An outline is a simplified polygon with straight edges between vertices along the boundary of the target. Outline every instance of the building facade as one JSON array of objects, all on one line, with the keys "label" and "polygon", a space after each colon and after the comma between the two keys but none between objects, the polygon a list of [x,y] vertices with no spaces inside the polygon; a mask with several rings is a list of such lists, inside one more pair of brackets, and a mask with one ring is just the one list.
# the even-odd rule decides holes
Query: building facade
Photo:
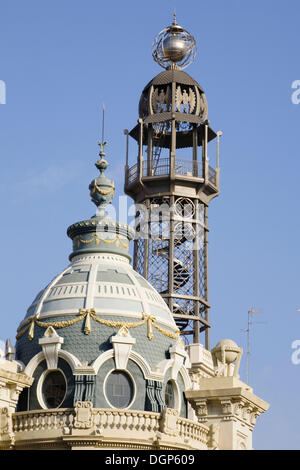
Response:
[{"label": "building facade", "polygon": [[[195,450],[252,449],[252,433],[257,417],[268,409],[268,404],[253,394],[253,390],[239,379],[239,368],[242,352],[233,340],[222,340],[211,350],[209,343],[210,326],[208,290],[207,213],[209,202],[219,194],[219,132],[214,133],[207,119],[207,104],[204,92],[198,83],[181,69],[195,57],[195,40],[175,20],[155,39],[152,57],[166,69],[144,88],[140,100],[138,125],[126,134],[137,141],[139,150],[137,163],[129,168],[127,154],[125,172],[125,192],[134,199],[137,208],[136,229],[111,219],[106,212],[107,205],[113,203],[114,182],[108,178],[108,163],[102,141],[96,167],[100,174],[89,184],[90,197],[96,206],[95,216],[72,224],[67,231],[73,245],[68,266],[60,273],[36,296],[18,327],[15,347],[8,341],[0,359],[0,449],[176,449]],[[208,158],[208,142],[217,138],[217,167],[211,168]],[[185,149],[190,158],[185,160],[178,156],[179,149]],[[131,240],[134,245],[132,267],[129,247]],[[204,346],[199,340],[203,332]]]}]

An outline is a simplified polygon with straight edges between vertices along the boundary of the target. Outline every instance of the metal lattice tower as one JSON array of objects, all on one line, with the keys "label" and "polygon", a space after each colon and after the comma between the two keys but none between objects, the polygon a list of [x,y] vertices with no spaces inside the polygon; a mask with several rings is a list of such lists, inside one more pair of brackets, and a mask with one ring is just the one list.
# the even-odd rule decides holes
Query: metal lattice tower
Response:
[{"label": "metal lattice tower", "polygon": [[[208,276],[208,224],[207,211],[210,201],[219,194],[219,137],[222,133],[214,133],[207,120],[207,101],[203,90],[193,78],[180,69],[195,57],[195,39],[179,26],[174,18],[173,24],[161,32],[155,39],[153,46],[153,56],[156,62],[166,69],[147,84],[140,97],[138,125],[129,132],[125,131],[127,135],[127,148],[124,192],[134,199],[136,206],[136,225],[138,236],[134,243],[134,268],[150,282],[162,296],[168,305],[182,334],[187,340],[192,334],[194,343],[200,342],[200,333],[205,331],[205,346],[209,349],[209,329],[211,325],[209,319]],[[138,154],[137,163],[129,168],[128,162],[128,135],[138,142]],[[208,143],[217,138],[216,168],[210,167],[208,156]],[[185,158],[180,158],[183,151]]]}]

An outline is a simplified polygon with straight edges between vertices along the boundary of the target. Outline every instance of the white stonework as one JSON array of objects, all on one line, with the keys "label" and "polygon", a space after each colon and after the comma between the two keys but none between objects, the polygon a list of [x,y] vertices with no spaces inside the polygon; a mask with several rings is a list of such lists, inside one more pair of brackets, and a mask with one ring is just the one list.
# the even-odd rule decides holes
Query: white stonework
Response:
[{"label": "white stonework", "polygon": [[[237,378],[242,351],[232,340],[222,340],[212,351],[211,353],[198,344],[188,346],[192,366],[191,370],[193,389],[184,392],[193,409],[198,421],[207,425],[210,431],[209,438],[207,445],[208,449],[231,450],[252,450],[252,433],[258,416],[268,410],[269,405],[254,394],[252,388]],[[214,370],[210,367],[214,364]]]},{"label": "white stonework", "polygon": [[[165,372],[170,367],[175,381],[179,370],[183,377],[184,361],[191,366],[185,394],[190,406],[189,419],[179,418],[178,409],[165,409],[160,413],[135,410],[101,409],[93,408],[92,402],[77,402],[75,408],[67,409],[40,410],[23,412],[15,412],[19,394],[23,388],[31,385],[34,379],[23,372],[19,362],[0,359],[0,449],[38,449],[42,448],[67,449],[170,449],[205,450],[252,450],[252,434],[257,417],[268,409],[269,405],[254,394],[252,388],[237,378],[242,349],[229,340],[223,340],[210,352],[199,344],[188,345],[185,352],[180,342],[170,350],[170,358],[159,365],[155,372]],[[113,347],[108,357],[114,357],[120,368],[126,367],[127,360],[135,353],[130,349],[135,340],[123,328],[113,338]],[[57,345],[61,344],[55,331],[49,330],[45,337]],[[43,347],[43,352],[39,353],[40,360],[48,356]],[[48,358],[50,362],[61,355],[61,349],[52,358]],[[47,347],[52,343],[42,340],[42,346]],[[76,370],[83,366],[76,365]],[[123,345],[127,351],[122,351]],[[189,361],[186,356],[188,352]]]},{"label": "white stonework", "polygon": [[114,351],[114,356],[116,368],[118,370],[126,370],[127,364],[130,354],[132,347],[136,342],[136,339],[131,336],[128,329],[123,326],[117,333],[116,335],[112,336],[111,341],[113,345]]},{"label": "white stonework", "polygon": [[19,396],[24,387],[28,387],[32,384],[33,379],[22,372],[22,366],[16,361],[7,360],[1,356],[0,361],[0,449],[3,448],[9,449],[14,446],[15,438],[13,427],[12,417],[18,402]]},{"label": "white stonework", "polygon": [[43,352],[47,363],[48,370],[53,370],[57,368],[58,357],[58,353],[64,341],[63,337],[60,337],[52,326],[49,326],[44,333],[44,337],[39,339],[39,343],[42,347]]}]

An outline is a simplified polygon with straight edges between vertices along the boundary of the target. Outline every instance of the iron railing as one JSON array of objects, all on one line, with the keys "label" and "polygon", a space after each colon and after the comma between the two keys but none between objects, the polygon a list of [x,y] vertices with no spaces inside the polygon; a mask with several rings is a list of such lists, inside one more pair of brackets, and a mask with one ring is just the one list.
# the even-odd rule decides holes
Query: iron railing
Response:
[{"label": "iron railing", "polygon": [[216,170],[214,169],[210,166],[208,168],[208,179],[212,184],[216,185]]},{"label": "iron railing", "polygon": [[137,163],[131,167],[127,170],[127,183],[130,184],[137,180],[138,178],[138,167]]},{"label": "iron railing", "polygon": [[[203,173],[202,162],[200,161],[184,159],[175,159],[175,175],[183,176],[188,177],[194,177],[203,178]],[[160,158],[159,160],[151,165],[151,163],[148,159],[143,162],[143,177],[162,176],[170,174],[170,162],[169,158]],[[138,166],[139,165],[135,164],[127,170],[127,184],[131,184],[138,179]],[[216,185],[216,170],[210,166],[208,166],[208,179],[212,184]]]}]

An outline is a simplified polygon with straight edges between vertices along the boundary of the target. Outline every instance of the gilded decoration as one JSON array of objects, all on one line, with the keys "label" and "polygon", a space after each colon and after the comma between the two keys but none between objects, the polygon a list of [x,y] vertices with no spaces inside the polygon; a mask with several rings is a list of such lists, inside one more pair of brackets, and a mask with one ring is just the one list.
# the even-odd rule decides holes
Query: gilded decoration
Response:
[{"label": "gilded decoration", "polygon": [[90,192],[90,195],[93,196],[96,191],[102,195],[106,195],[111,194],[113,198],[114,195],[114,192],[115,186],[113,181],[112,187],[106,190],[101,188],[97,185],[96,180],[94,180],[93,183],[93,187]]},{"label": "gilded decoration", "polygon": [[85,320],[84,329],[84,333],[87,335],[91,333],[91,319],[96,322],[112,328],[120,328],[124,327],[128,329],[132,328],[136,328],[147,323],[147,336],[150,341],[154,338],[153,327],[165,336],[173,339],[177,339],[180,333],[179,329],[174,333],[159,326],[156,322],[156,317],[151,315],[143,314],[142,320],[135,322],[122,321],[106,320],[97,316],[95,309],[80,309],[78,316],[70,320],[47,322],[40,321],[37,316],[28,318],[26,327],[24,324],[18,328],[16,339],[21,338],[28,330],[28,337],[31,341],[34,337],[34,327],[36,325],[42,328],[47,328],[51,326],[56,329],[68,327]]},{"label": "gilded decoration", "polygon": [[117,248],[121,245],[123,248],[127,249],[129,246],[129,239],[125,240],[120,238],[121,237],[117,234],[114,238],[102,238],[96,233],[92,233],[90,239],[85,239],[80,236],[82,235],[77,235],[74,239],[74,243],[76,244],[78,249],[80,246],[80,244],[89,244],[93,242],[97,245],[101,242],[105,243],[106,244],[114,244]]}]

